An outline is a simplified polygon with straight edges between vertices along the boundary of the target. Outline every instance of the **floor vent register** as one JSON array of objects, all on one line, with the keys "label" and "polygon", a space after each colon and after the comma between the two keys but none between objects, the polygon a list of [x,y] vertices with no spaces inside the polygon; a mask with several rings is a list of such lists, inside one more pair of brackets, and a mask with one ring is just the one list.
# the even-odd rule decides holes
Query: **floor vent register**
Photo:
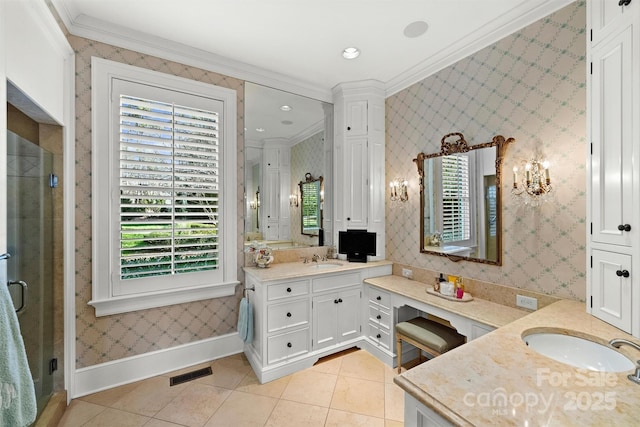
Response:
[{"label": "floor vent register", "polygon": [[206,368],[200,369],[189,372],[183,374],[170,377],[170,386],[178,385],[193,380],[210,375],[212,375],[212,370],[210,366]]}]

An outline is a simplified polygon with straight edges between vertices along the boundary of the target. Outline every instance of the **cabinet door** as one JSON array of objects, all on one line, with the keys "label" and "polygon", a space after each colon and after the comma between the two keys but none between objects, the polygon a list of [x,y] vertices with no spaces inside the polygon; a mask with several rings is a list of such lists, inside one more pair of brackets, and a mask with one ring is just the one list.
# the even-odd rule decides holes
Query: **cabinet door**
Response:
[{"label": "cabinet door", "polygon": [[592,296],[592,314],[606,322],[626,332],[631,333],[631,310],[632,306],[631,295],[631,265],[632,257],[629,255],[599,250],[592,250],[591,288]]},{"label": "cabinet door", "polygon": [[344,193],[345,207],[344,212],[347,229],[352,228],[367,228],[368,198],[368,173],[367,138],[347,138],[345,145],[345,172]]},{"label": "cabinet door", "polygon": [[313,319],[313,349],[316,350],[337,344],[338,306],[338,297],[336,293],[332,293],[313,297],[313,304],[312,313]]},{"label": "cabinet door", "polygon": [[279,193],[281,197],[279,197],[279,215],[278,219],[279,227],[279,232],[278,236],[280,240],[287,240],[291,239],[291,220],[289,198],[291,183],[291,175],[289,171],[284,171],[281,169],[279,174],[280,184]]},{"label": "cabinet door", "polygon": [[275,168],[279,168],[280,164],[280,150],[276,148],[265,148],[263,151],[265,165],[267,169]]},{"label": "cabinet door", "polygon": [[360,288],[355,289],[347,290],[343,291],[338,294],[338,329],[337,334],[338,338],[338,342],[343,342],[361,335],[360,326],[360,299]]},{"label": "cabinet door", "polygon": [[[602,43],[592,50],[591,101],[591,136],[593,144],[591,162],[591,183],[592,241],[597,242],[628,246],[632,245],[632,238],[640,224],[632,224],[632,214],[633,143],[632,139],[633,131],[632,115],[633,109],[632,97],[633,93],[632,40],[631,26],[616,37]],[[623,231],[626,225],[631,226],[631,231]]]},{"label": "cabinet door", "polygon": [[607,36],[626,26],[628,26],[632,19],[636,9],[640,7],[637,0],[633,0],[627,5],[622,4],[617,0],[590,0],[587,4],[590,19],[591,43],[595,45],[601,41]]},{"label": "cabinet door", "polygon": [[280,172],[276,169],[271,170],[267,169],[265,175],[265,188],[262,193],[262,206],[264,210],[264,229],[265,239],[270,240],[279,240],[279,219],[280,197]]},{"label": "cabinet door", "polygon": [[365,99],[360,101],[351,101],[346,103],[346,137],[366,135],[368,130],[367,127],[367,121],[368,113],[367,109],[368,103]]}]

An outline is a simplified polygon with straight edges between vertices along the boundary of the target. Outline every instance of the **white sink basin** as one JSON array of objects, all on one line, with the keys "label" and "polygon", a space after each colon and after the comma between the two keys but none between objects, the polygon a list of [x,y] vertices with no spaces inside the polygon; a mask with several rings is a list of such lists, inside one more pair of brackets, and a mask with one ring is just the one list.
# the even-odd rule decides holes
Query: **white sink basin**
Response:
[{"label": "white sink basin", "polygon": [[551,332],[539,332],[526,335],[525,331],[524,341],[531,349],[542,355],[563,363],[576,367],[594,371],[609,372],[620,372],[633,370],[635,366],[633,362],[614,349],[587,339]]},{"label": "white sink basin", "polygon": [[328,269],[334,269],[343,265],[339,263],[321,263],[319,264],[313,264],[309,266],[308,267],[308,268],[321,270]]}]

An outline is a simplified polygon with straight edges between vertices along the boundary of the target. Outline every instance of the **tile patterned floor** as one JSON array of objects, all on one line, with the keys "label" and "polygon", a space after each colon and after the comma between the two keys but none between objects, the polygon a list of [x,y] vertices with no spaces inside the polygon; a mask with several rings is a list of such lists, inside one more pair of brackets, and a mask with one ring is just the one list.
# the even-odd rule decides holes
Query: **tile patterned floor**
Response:
[{"label": "tile patterned floor", "polygon": [[[217,360],[211,363],[197,366],[79,398],[72,401],[58,427],[181,427],[285,427],[289,426],[360,427],[403,427],[403,391],[392,382],[396,372],[362,349],[342,353],[324,360],[310,368],[265,384],[260,384],[244,355],[240,354]],[[212,366],[213,375],[171,387],[169,385],[169,377],[207,366]]]}]

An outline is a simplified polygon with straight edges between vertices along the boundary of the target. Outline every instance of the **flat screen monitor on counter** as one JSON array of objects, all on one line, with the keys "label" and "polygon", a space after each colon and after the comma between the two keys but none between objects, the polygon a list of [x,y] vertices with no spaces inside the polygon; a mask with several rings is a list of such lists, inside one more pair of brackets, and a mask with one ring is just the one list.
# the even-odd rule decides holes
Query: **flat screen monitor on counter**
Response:
[{"label": "flat screen monitor on counter", "polygon": [[338,252],[341,254],[346,254],[349,262],[367,262],[367,255],[376,256],[376,233],[363,230],[348,230],[346,231],[339,231],[338,248]]}]

